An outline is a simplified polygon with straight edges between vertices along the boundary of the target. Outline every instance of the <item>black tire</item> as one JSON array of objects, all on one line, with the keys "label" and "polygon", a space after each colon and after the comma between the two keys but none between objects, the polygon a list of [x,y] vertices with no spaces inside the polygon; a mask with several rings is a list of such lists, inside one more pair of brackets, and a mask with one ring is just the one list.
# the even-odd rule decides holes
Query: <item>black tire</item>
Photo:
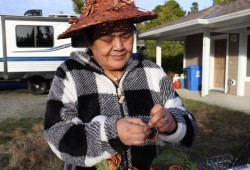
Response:
[{"label": "black tire", "polygon": [[48,89],[49,89],[49,83],[45,81],[29,81],[28,84],[28,88],[30,92],[34,95],[39,95],[46,94]]}]

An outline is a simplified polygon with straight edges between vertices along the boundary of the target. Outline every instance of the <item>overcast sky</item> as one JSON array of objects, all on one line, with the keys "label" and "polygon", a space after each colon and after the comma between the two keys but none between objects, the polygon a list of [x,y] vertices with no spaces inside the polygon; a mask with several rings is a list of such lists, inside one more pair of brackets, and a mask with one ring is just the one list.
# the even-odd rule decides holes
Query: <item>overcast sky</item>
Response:
[{"label": "overcast sky", "polygon": [[[57,14],[61,12],[65,14],[74,14],[74,12],[72,9],[72,1],[70,0],[0,0],[0,15],[24,15],[24,14],[27,10],[34,9],[41,9],[43,14],[43,16],[47,16],[50,14]],[[198,2],[200,10],[212,6],[212,0],[176,0],[184,10],[189,11],[192,3],[194,2]],[[152,10],[158,5],[162,5],[167,1],[165,0],[135,0],[136,6],[140,7],[140,8],[148,10]]]}]

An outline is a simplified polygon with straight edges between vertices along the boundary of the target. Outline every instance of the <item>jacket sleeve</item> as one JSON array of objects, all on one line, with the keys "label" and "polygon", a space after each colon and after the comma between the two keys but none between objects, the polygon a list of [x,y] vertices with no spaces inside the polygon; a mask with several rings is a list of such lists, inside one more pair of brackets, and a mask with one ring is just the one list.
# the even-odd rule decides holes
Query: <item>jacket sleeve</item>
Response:
[{"label": "jacket sleeve", "polygon": [[196,135],[196,124],[195,120],[193,116],[187,109],[183,104],[181,99],[174,89],[171,82],[164,72],[163,75],[160,82],[160,90],[162,95],[163,103],[162,103],[167,110],[171,113],[177,124],[177,128],[173,133],[169,134],[161,134],[160,137],[164,141],[172,143],[174,146],[183,147],[191,147],[195,139]]},{"label": "jacket sleeve", "polygon": [[94,117],[90,122],[84,123],[78,118],[77,103],[77,95],[73,78],[67,70],[65,65],[62,65],[57,71],[52,83],[46,107],[44,127],[44,134],[45,138],[53,152],[61,159],[65,161],[66,163],[84,167],[91,167],[105,159],[107,159],[118,152],[123,146],[117,136],[115,123],[120,117],[108,117],[101,115]]}]

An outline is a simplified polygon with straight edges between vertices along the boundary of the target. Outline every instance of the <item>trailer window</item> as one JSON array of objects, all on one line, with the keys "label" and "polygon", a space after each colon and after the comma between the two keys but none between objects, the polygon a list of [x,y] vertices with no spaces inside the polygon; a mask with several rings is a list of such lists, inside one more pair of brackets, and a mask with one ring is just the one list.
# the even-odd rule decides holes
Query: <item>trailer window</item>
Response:
[{"label": "trailer window", "polygon": [[16,27],[16,34],[17,46],[20,47],[53,47],[54,42],[53,41],[54,34],[53,27],[49,26],[20,26],[20,25]]}]

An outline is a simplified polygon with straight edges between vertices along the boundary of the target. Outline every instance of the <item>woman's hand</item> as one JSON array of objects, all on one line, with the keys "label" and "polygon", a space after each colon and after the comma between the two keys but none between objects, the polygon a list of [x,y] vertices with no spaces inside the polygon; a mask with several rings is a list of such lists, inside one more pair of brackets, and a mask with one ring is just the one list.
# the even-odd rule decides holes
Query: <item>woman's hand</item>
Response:
[{"label": "woman's hand", "polygon": [[140,145],[144,144],[151,132],[149,125],[145,123],[139,118],[123,118],[118,120],[116,125],[117,129],[117,133],[119,137],[123,144],[129,146],[136,145]]},{"label": "woman's hand", "polygon": [[155,125],[160,133],[168,133],[173,132],[176,128],[177,126],[175,121],[173,117],[163,106],[159,104],[155,104],[153,108],[151,109],[150,113],[151,119],[149,120],[148,124],[152,129]]}]

